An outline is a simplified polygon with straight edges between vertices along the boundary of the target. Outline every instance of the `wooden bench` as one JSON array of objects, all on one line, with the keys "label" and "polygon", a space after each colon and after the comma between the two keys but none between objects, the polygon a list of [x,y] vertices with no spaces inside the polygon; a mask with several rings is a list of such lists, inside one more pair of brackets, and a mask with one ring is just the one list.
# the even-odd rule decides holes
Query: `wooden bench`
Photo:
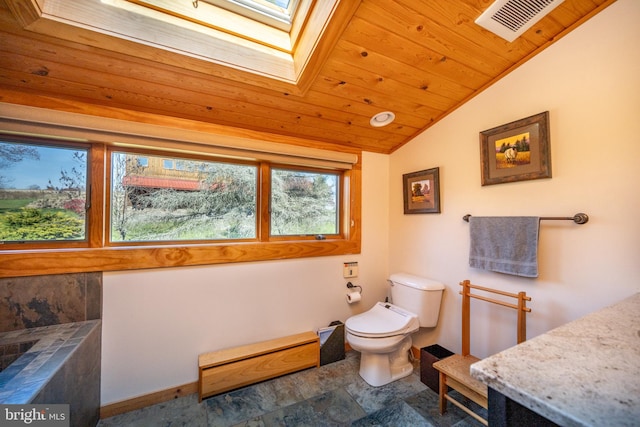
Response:
[{"label": "wooden bench", "polygon": [[318,334],[311,332],[305,332],[299,334],[203,354],[199,355],[199,400],[227,391],[311,367],[318,367],[320,363],[320,347]]},{"label": "wooden bench", "polygon": [[[442,415],[446,410],[448,401],[464,411],[483,424],[488,425],[487,421],[450,395],[449,388],[455,389],[462,395],[484,408],[488,409],[488,390],[486,385],[471,376],[469,367],[480,359],[470,354],[470,300],[473,298],[517,310],[517,344],[526,340],[526,313],[532,310],[526,306],[526,302],[531,300],[524,291],[516,294],[470,284],[469,279],[460,283],[463,289],[460,293],[463,297],[462,302],[462,354],[450,356],[433,364],[434,368],[439,371],[439,409]],[[487,294],[493,294],[516,299],[518,303],[514,304],[492,298],[476,293],[472,293],[472,289]]]}]

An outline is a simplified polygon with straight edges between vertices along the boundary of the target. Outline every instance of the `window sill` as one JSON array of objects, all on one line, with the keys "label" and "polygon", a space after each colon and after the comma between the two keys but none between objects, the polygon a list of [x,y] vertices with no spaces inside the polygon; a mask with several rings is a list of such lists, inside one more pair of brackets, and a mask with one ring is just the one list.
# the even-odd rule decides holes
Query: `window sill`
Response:
[{"label": "window sill", "polygon": [[359,237],[350,239],[266,242],[179,246],[80,248],[57,250],[42,250],[0,251],[0,277],[13,277],[99,271],[111,271],[222,264],[229,263],[341,255],[360,253],[361,245]]}]

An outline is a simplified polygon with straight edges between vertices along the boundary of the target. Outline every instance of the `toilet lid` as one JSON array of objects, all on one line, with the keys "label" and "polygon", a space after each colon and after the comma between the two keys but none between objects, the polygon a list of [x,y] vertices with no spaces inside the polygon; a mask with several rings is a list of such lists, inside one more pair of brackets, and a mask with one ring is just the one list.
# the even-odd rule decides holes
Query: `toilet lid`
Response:
[{"label": "toilet lid", "polygon": [[348,318],[345,324],[348,331],[355,335],[366,337],[384,337],[407,333],[411,332],[419,328],[419,323],[417,315],[392,304],[389,303],[379,302],[370,310],[361,314]]}]

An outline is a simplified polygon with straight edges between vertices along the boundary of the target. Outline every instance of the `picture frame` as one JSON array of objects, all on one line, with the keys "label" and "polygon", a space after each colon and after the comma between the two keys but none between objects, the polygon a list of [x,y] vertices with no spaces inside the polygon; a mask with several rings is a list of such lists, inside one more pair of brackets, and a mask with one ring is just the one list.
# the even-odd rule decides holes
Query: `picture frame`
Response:
[{"label": "picture frame", "polygon": [[440,213],[440,191],[439,168],[437,167],[403,175],[404,210],[404,214]]},{"label": "picture frame", "polygon": [[546,111],[535,115],[480,132],[481,172],[481,180],[482,186],[520,181],[539,179],[551,177],[550,137],[549,126],[549,112]]}]

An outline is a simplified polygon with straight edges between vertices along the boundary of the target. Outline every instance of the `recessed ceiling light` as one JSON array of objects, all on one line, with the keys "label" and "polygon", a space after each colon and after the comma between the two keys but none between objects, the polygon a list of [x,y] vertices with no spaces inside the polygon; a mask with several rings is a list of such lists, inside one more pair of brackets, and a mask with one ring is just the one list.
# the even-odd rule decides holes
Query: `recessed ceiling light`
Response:
[{"label": "recessed ceiling light", "polygon": [[370,125],[374,127],[382,127],[387,125],[394,121],[395,117],[395,113],[388,111],[382,112],[377,114],[372,117],[370,121]]}]

